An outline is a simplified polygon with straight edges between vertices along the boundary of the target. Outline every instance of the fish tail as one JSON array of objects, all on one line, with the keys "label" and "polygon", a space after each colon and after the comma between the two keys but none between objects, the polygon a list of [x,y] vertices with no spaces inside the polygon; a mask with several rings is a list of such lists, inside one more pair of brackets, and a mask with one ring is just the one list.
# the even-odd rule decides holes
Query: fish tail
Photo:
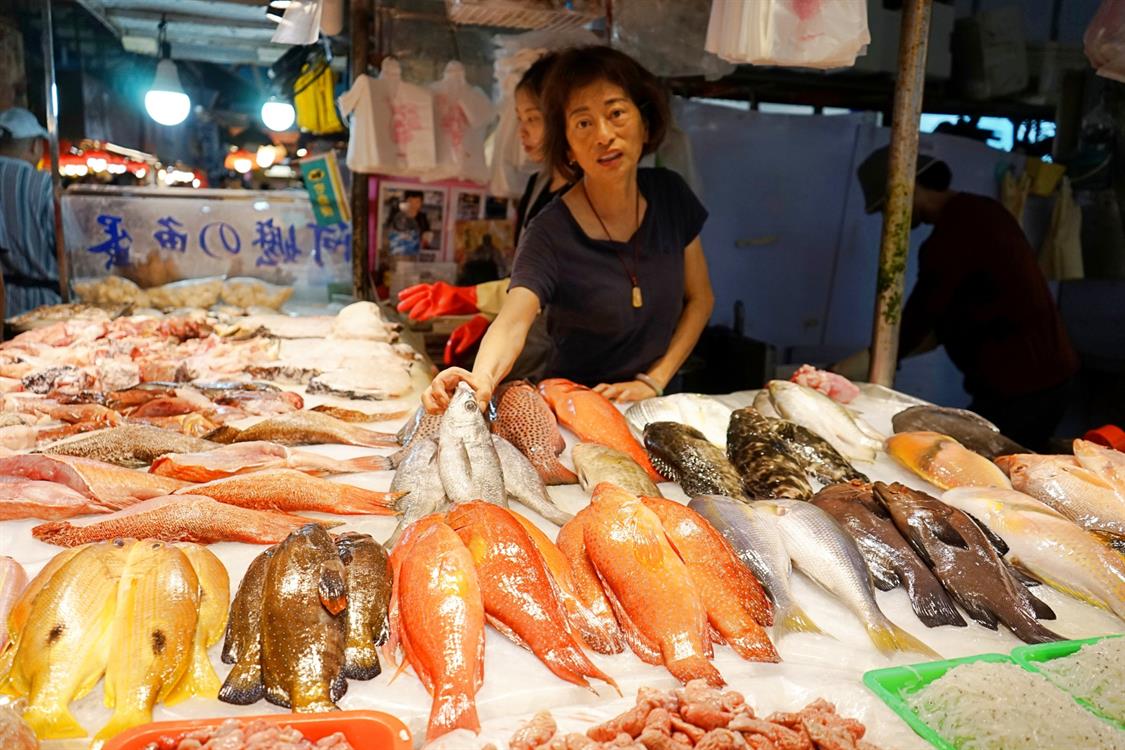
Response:
[{"label": "fish tail", "polygon": [[228,675],[218,694],[219,701],[237,705],[249,705],[261,699],[265,693],[265,687],[263,682],[260,661],[256,659],[239,661]]},{"label": "fish tail", "polygon": [[965,627],[966,623],[939,582],[936,579],[929,584],[923,586],[907,584],[907,589],[912,608],[917,616],[926,626],[931,628],[946,625],[961,627]]},{"label": "fish tail", "polygon": [[376,455],[374,456],[363,456],[341,461],[349,470],[357,472],[368,472],[385,471],[393,468],[389,457]]},{"label": "fish tail", "polygon": [[728,645],[740,656],[747,661],[776,663],[781,661],[780,656],[765,630],[755,624],[755,627],[748,628],[746,632],[728,635],[724,637]]},{"label": "fish tail", "polygon": [[548,486],[577,484],[579,480],[576,474],[564,466],[558,459],[537,462],[536,468],[543,482]]},{"label": "fish tail", "polygon": [[346,678],[358,680],[369,680],[379,675],[381,671],[377,650],[373,642],[366,640],[361,643],[347,645],[345,649],[345,659],[343,673]]},{"label": "fish tail", "polygon": [[348,485],[342,483],[338,502],[334,503],[330,512],[352,515],[395,515],[398,499],[407,493],[401,492],[378,492]]},{"label": "fish tail", "polygon": [[152,718],[152,710],[123,709],[115,711],[110,720],[95,736],[95,747],[99,741],[104,742],[129,729],[151,722]]},{"label": "fish tail", "polygon": [[178,683],[161,699],[166,705],[172,706],[196,696],[213,700],[218,697],[222,685],[208,657],[206,647],[198,635],[193,650],[193,660]]},{"label": "fish tail", "polygon": [[702,655],[694,655],[677,660],[665,660],[665,665],[669,672],[683,683],[686,684],[692,680],[699,679],[704,680],[713,687],[722,687],[726,684],[724,679],[711,662]]},{"label": "fish tail", "polygon": [[786,634],[798,632],[820,634],[824,633],[807,614],[797,604],[792,604],[782,612],[776,612],[776,634],[779,639]]},{"label": "fish tail", "polygon": [[898,626],[888,620],[885,620],[881,623],[871,624],[867,626],[868,635],[878,650],[886,655],[890,655],[898,651],[906,651],[920,654],[937,659],[941,658],[940,654]]},{"label": "fish tail", "polygon": [[40,706],[33,704],[28,707],[23,716],[24,720],[40,740],[69,739],[82,738],[88,736],[87,732],[77,721],[66,706]]},{"label": "fish tail", "polygon": [[426,741],[429,742],[449,732],[460,728],[467,729],[476,733],[480,733],[480,724],[474,697],[466,691],[457,690],[450,692],[439,692],[434,696],[427,731]]}]

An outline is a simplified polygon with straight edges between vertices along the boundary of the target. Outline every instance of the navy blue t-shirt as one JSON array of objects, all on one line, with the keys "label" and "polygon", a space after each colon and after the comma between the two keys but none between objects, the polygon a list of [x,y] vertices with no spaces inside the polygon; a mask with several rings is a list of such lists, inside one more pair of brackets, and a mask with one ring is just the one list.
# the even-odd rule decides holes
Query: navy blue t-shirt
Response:
[{"label": "navy blue t-shirt", "polygon": [[[549,307],[548,328],[556,350],[547,370],[547,377],[564,377],[585,385],[632,380],[665,354],[682,311],[684,299],[684,254],[686,246],[699,235],[708,213],[678,173],[660,168],[638,170],[638,186],[648,205],[639,230],[639,264],[634,259],[633,243],[592,240],[579,225],[563,200],[555,200],[530,223],[520,241],[511,280],[511,288],[524,287],[536,294],[542,307]],[[639,309],[632,306],[632,282],[620,260],[637,273],[644,303]]]}]

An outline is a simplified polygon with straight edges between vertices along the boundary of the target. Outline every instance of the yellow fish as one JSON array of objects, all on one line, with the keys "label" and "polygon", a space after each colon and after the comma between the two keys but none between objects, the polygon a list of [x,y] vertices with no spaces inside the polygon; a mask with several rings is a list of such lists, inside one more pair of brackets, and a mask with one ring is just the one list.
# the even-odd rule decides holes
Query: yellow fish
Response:
[{"label": "yellow fish", "polygon": [[165,700],[166,704],[173,705],[194,696],[216,699],[221,685],[208,655],[208,649],[219,641],[225,632],[230,596],[230,585],[228,573],[216,556],[204,547],[196,544],[183,543],[174,545],[186,555],[197,575],[200,586],[200,600],[198,621],[194,638],[192,662],[181,680]]},{"label": "yellow fish", "polygon": [[160,541],[146,540],[132,545],[119,585],[104,689],[106,706],[115,709],[110,721],[94,738],[98,741],[108,739],[129,728],[150,722],[154,705],[166,697],[179,682],[192,663],[193,642],[199,617],[200,591],[199,579],[187,556],[174,546]]},{"label": "yellow fish", "polygon": [[90,693],[105,671],[109,655],[119,580],[131,543],[118,540],[84,547],[55,571],[43,585],[30,607],[8,679],[8,687],[16,693],[28,696],[29,704],[24,717],[40,739],[63,739],[84,737],[88,734],[69,712],[68,703]]}]

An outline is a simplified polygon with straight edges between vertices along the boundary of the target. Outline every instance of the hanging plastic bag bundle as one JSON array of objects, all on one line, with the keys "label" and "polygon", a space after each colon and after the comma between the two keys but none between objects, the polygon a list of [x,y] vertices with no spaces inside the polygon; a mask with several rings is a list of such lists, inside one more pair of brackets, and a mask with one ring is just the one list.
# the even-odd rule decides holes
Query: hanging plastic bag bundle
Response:
[{"label": "hanging plastic bag bundle", "polygon": [[730,62],[762,65],[827,69],[853,66],[857,56],[864,53],[870,40],[867,22],[866,0],[757,0],[753,3],[742,0],[713,0],[705,47],[709,51]]}]

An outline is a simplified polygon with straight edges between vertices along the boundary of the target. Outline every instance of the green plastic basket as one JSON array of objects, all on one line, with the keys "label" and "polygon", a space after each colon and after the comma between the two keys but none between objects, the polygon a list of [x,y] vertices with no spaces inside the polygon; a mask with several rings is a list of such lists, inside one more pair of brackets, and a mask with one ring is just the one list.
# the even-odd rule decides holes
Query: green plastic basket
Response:
[{"label": "green plastic basket", "polygon": [[[1112,635],[1078,640],[1061,641],[1050,643],[1017,647],[1012,652],[1012,658],[1025,670],[1036,673],[1043,674],[1038,668],[1039,664],[1073,655],[1086,645],[1090,645],[1106,639],[1122,637],[1121,635]],[[1068,693],[1086,710],[1125,732],[1125,723],[1103,713],[1084,699]],[[1063,689],[1056,685],[1059,690]]]},{"label": "green plastic basket", "polygon": [[934,730],[920,719],[906,702],[905,696],[915,692],[941,677],[953,667],[975,662],[1016,663],[1009,655],[989,653],[975,656],[868,671],[864,674],[863,682],[921,737],[940,750],[957,750],[954,746],[945,740]]}]

